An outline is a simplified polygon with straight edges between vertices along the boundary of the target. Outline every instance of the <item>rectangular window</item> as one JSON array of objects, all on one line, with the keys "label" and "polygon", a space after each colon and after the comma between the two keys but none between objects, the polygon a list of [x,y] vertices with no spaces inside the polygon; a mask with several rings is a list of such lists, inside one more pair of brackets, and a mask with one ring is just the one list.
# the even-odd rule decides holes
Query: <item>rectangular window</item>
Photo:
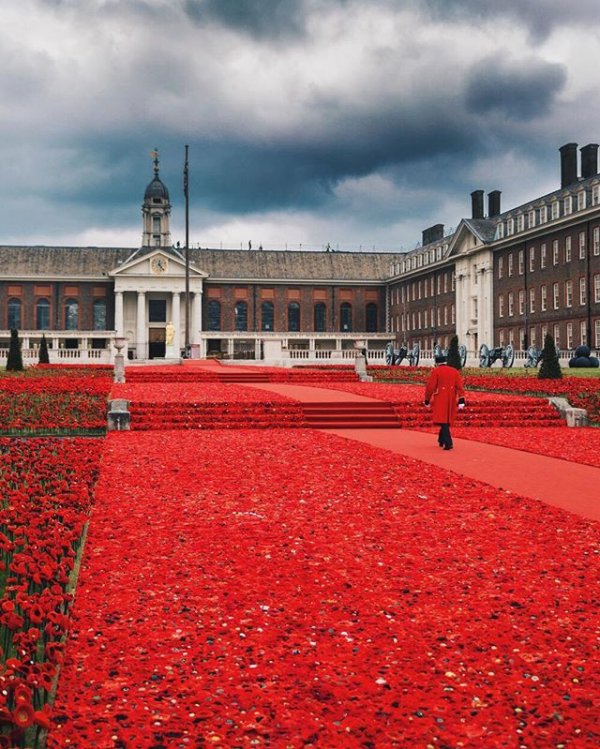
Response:
[{"label": "rectangular window", "polygon": [[567,196],[564,200],[563,205],[563,215],[570,215],[572,211],[572,200],[571,196]]},{"label": "rectangular window", "polygon": [[453,271],[451,274],[451,291],[454,291],[455,289],[455,274]]},{"label": "rectangular window", "polygon": [[568,349],[573,349],[573,323],[569,321],[566,325],[566,344]]},{"label": "rectangular window", "polygon": [[586,205],[586,192],[585,190],[581,190],[578,194],[577,199],[577,206],[578,210],[581,210],[585,209]]},{"label": "rectangular window", "polygon": [[521,289],[518,293],[518,301],[519,315],[523,315],[525,311],[525,291]]},{"label": "rectangular window", "polygon": [[585,259],[586,255],[586,239],[585,232],[579,232],[579,259]]},{"label": "rectangular window", "polygon": [[514,232],[514,219],[511,218],[507,220],[506,227],[506,232],[507,236],[511,236]]},{"label": "rectangular window", "polygon": [[442,279],[440,274],[438,274],[437,279],[437,293],[438,295],[441,294],[441,288]]},{"label": "rectangular window", "polygon": [[453,303],[451,306],[451,323],[454,325],[456,321],[455,316],[455,306]]},{"label": "rectangular window", "polygon": [[600,274],[595,274],[593,279],[594,295],[594,302],[599,304],[600,300]]},{"label": "rectangular window", "polygon": [[572,245],[571,236],[567,236],[565,239],[565,263],[571,262],[572,258]]},{"label": "rectangular window", "polygon": [[530,287],[529,292],[529,309],[530,313],[535,313],[535,289]]},{"label": "rectangular window", "polygon": [[559,218],[559,204],[556,200],[552,202],[551,207],[551,216],[552,220]]},{"label": "rectangular window", "polygon": [[553,335],[556,347],[559,348],[560,346],[560,325],[556,323],[553,327]]},{"label": "rectangular window", "polygon": [[504,296],[505,295],[501,294],[498,297],[498,314],[500,318],[504,317]]},{"label": "rectangular window", "polygon": [[444,282],[443,287],[444,293],[447,293],[448,289],[448,274],[446,273],[444,273]]},{"label": "rectangular window", "polygon": [[535,268],[535,247],[530,247],[529,252],[529,270],[530,272],[534,272]]},{"label": "rectangular window", "polygon": [[559,261],[559,245],[558,240],[553,240],[553,264],[554,266],[558,265]]},{"label": "rectangular window", "polygon": [[548,333],[548,326],[546,325],[542,325],[541,328],[541,341],[542,345],[544,344],[546,336]]},{"label": "rectangular window", "polygon": [[518,254],[518,271],[519,275],[523,275],[524,271],[524,251],[520,250]]},{"label": "rectangular window", "polygon": [[554,310],[559,309],[560,303],[560,299],[559,284],[560,283],[557,282],[553,283],[553,306]]},{"label": "rectangular window", "polygon": [[508,301],[508,315],[513,317],[514,313],[514,296],[513,292],[509,292],[507,297]]},{"label": "rectangular window", "polygon": [[547,205],[546,207],[545,205],[540,208],[538,213],[539,221],[540,224],[546,223],[547,219]]},{"label": "rectangular window", "polygon": [[510,278],[513,274],[513,254],[509,252],[508,257],[508,275]]},{"label": "rectangular window", "polygon": [[499,345],[504,348],[505,342],[505,331],[504,329],[500,329],[499,334]]},{"label": "rectangular window", "polygon": [[535,210],[530,210],[528,216],[528,228],[532,228],[535,227],[536,222],[535,220],[536,214]]},{"label": "rectangular window", "polygon": [[532,346],[536,346],[537,340],[537,330],[535,326],[534,326],[530,329],[529,336],[529,342]]},{"label": "rectangular window", "polygon": [[600,227],[595,227],[593,230],[593,252],[594,256],[600,255]]},{"label": "rectangular window", "polygon": [[541,269],[542,269],[546,268],[547,264],[547,250],[546,245],[544,242],[541,246],[540,253],[540,265]]},{"label": "rectangular window", "polygon": [[573,301],[573,284],[572,280],[565,281],[565,301],[566,307],[572,307]]},{"label": "rectangular window", "polygon": [[597,350],[598,349],[600,348],[600,319],[596,319],[594,323],[594,339],[595,337],[594,346]]},{"label": "rectangular window", "polygon": [[580,345],[587,345],[587,324],[585,321],[581,321],[583,322],[580,322]]},{"label": "rectangular window", "polygon": [[542,312],[547,310],[547,286],[542,284],[541,289],[540,300],[541,308]]},{"label": "rectangular window", "polygon": [[579,284],[579,289],[580,305],[585,306],[587,303],[587,279],[584,277],[580,277]]},{"label": "rectangular window", "polygon": [[447,306],[444,306],[444,325],[447,325],[448,323],[448,310]]},{"label": "rectangular window", "polygon": [[517,232],[522,232],[524,228],[524,216],[520,213],[517,217],[516,225],[517,229],[516,227]]},{"label": "rectangular window", "polygon": [[597,185],[592,188],[592,205],[598,205],[600,202],[600,186]]},{"label": "rectangular window", "polygon": [[501,255],[498,259],[498,267],[497,265],[498,271],[498,279],[499,279],[503,278],[504,268],[504,259]]}]

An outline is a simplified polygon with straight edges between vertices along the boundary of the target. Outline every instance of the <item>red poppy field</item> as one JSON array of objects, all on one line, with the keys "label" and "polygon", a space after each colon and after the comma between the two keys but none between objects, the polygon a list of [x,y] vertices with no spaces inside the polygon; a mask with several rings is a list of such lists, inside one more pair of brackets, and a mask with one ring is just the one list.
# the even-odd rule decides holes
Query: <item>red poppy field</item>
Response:
[{"label": "red poppy field", "polygon": [[[106,439],[0,439],[0,748],[162,749],[272,747],[474,749],[586,749],[600,745],[596,719],[600,706],[598,591],[600,552],[598,523],[413,459],[314,429],[246,428],[160,431],[159,415],[151,431],[110,433]],[[103,424],[110,381],[100,369],[88,379],[76,369],[0,378],[0,396],[21,404],[30,430]],[[271,416],[295,402],[277,393],[215,381],[147,382],[112,387],[110,396],[131,399],[133,403],[187,403],[246,412],[265,407]],[[513,447],[517,433],[519,448],[598,466],[598,429],[456,426],[454,436]],[[327,381],[326,387],[393,402],[420,398],[421,387]],[[74,605],[72,591],[87,521],[89,526]],[[472,402],[500,404],[504,396],[476,393]],[[47,396],[53,404],[35,409],[36,399]],[[87,411],[77,398],[91,398]]]},{"label": "red poppy field", "polygon": [[320,432],[286,429],[265,434],[257,430],[236,432],[112,434],[108,439],[55,709],[56,728],[50,733],[48,747],[308,747],[596,747],[595,716],[598,706],[597,623],[593,615],[599,553],[597,523],[468,480],[459,485],[442,470]]}]

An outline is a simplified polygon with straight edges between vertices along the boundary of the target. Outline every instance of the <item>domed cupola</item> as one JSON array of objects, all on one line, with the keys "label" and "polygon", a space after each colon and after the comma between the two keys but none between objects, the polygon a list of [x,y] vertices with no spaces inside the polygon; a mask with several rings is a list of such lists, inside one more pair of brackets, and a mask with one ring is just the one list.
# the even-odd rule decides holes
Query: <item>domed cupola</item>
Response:
[{"label": "domed cupola", "polygon": [[172,246],[170,230],[170,212],[171,208],[168,190],[159,177],[159,165],[158,150],[156,149],[152,152],[154,167],[154,177],[147,187],[144,194],[144,201],[142,205],[143,226],[142,247],[168,247]]}]

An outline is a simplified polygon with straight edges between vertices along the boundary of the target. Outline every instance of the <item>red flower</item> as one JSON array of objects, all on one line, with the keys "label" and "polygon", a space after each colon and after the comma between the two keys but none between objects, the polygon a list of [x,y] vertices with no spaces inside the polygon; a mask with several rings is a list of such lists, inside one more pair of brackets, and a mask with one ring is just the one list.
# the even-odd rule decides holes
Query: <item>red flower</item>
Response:
[{"label": "red flower", "polygon": [[12,712],[13,723],[19,728],[22,729],[26,728],[33,724],[35,719],[35,711],[29,702],[19,702]]}]

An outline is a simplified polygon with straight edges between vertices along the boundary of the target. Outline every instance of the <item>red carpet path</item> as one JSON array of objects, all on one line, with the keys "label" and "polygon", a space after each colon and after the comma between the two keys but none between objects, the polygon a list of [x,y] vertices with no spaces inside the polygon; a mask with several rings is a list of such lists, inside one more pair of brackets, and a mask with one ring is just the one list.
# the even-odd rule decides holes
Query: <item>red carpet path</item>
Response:
[{"label": "red carpet path", "polygon": [[[591,519],[600,520],[600,469],[518,450],[462,439],[454,439],[455,450],[443,451],[438,448],[434,435],[402,429],[385,430],[371,429],[328,430],[346,438],[360,441],[433,464],[513,493],[541,501],[567,510]],[[304,402],[361,401],[376,400],[332,389],[282,384],[257,384],[251,386],[283,395]]]}]

